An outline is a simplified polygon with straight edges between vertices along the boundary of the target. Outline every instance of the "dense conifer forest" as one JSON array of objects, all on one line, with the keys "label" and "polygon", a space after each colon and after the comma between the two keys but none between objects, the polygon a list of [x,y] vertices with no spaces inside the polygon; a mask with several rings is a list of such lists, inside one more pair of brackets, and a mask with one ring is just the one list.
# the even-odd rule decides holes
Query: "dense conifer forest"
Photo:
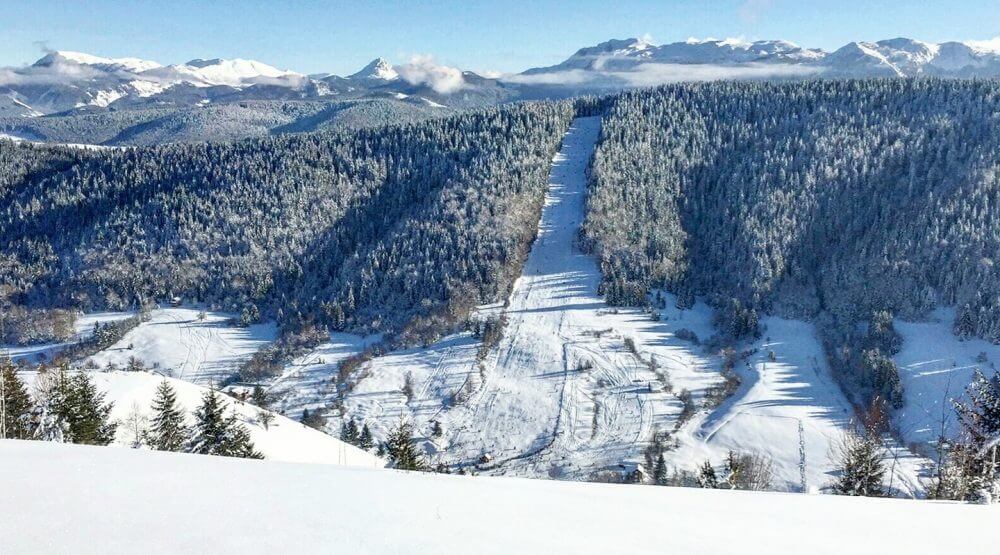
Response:
[{"label": "dense conifer forest", "polygon": [[228,144],[175,145],[117,150],[85,151],[0,142],[0,254],[0,281],[9,304],[36,308],[121,309],[177,297],[242,312],[248,321],[274,316],[291,330],[307,321],[337,329],[398,332],[406,325],[420,330],[422,319],[453,324],[473,303],[498,300],[514,278],[533,237],[544,193],[548,164],[574,114],[569,103],[526,103],[425,122],[372,129],[258,139]]},{"label": "dense conifer forest", "polygon": [[[858,380],[862,392],[898,402],[898,378],[891,367],[891,317],[919,318],[938,305],[957,305],[956,333],[1000,342],[1000,275],[995,264],[1000,245],[1000,88],[995,81],[920,80],[817,81],[791,84],[755,83],[719,83],[669,86],[650,91],[629,92],[610,99],[600,144],[593,160],[585,242],[600,257],[608,300],[628,305],[644,302],[647,292],[659,286],[679,293],[683,304],[700,293],[722,309],[724,324],[737,336],[755,331],[758,310],[818,321],[836,368]],[[888,331],[880,332],[877,322],[889,320]]]}]

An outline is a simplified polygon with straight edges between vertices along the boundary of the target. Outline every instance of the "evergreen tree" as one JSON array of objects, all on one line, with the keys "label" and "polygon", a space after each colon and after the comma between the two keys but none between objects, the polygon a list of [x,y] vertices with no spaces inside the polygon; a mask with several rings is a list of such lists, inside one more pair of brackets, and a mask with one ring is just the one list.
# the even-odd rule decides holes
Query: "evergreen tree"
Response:
[{"label": "evergreen tree", "polygon": [[194,453],[246,458],[264,458],[261,454],[255,450],[248,431],[244,425],[238,421],[235,413],[227,417],[225,413],[227,407],[219,394],[214,390],[209,390],[203,396],[202,404],[195,413],[194,434],[189,444],[189,451]]},{"label": "evergreen tree", "polygon": [[362,428],[362,429],[357,446],[367,451],[370,451],[374,445],[374,441],[369,427],[367,423],[365,423]]},{"label": "evergreen tree", "polygon": [[359,433],[356,422],[352,417],[349,421],[345,422],[342,426],[340,437],[341,440],[352,445],[358,445]]},{"label": "evergreen tree", "polygon": [[1000,373],[995,373],[990,379],[977,369],[970,384],[965,388],[969,401],[954,403],[963,429],[964,443],[959,445],[953,452],[953,456],[958,463],[958,473],[963,484],[958,489],[963,493],[962,497],[973,500],[989,502],[1000,497]]},{"label": "evergreen tree", "polygon": [[178,404],[175,391],[168,381],[164,380],[158,386],[152,404],[152,415],[150,428],[145,439],[146,443],[154,450],[169,451],[177,452],[182,451],[188,439],[189,431],[185,423],[184,409]]},{"label": "evergreen tree", "polygon": [[267,393],[260,385],[255,385],[252,391],[251,398],[251,402],[259,408],[268,409],[269,401]]},{"label": "evergreen tree", "polygon": [[16,368],[8,358],[1,358],[0,363],[0,409],[2,409],[3,426],[0,430],[0,438],[11,439],[29,439],[31,435],[31,415],[34,407],[23,383],[18,376]]},{"label": "evergreen tree", "polygon": [[386,443],[386,451],[394,468],[406,470],[423,470],[427,467],[422,456],[417,449],[413,435],[413,427],[409,422],[401,421],[397,427],[390,433]]},{"label": "evergreen tree", "polygon": [[883,483],[886,472],[884,461],[885,449],[879,436],[874,430],[866,430],[861,433],[852,430],[845,433],[838,447],[838,468],[840,475],[833,489],[837,494],[853,496],[882,496],[886,494]]},{"label": "evergreen tree", "polygon": [[698,481],[701,487],[715,489],[719,487],[717,476],[714,468],[710,461],[706,460],[703,464],[699,471],[698,477]]},{"label": "evergreen tree", "polygon": [[657,485],[666,485],[668,480],[666,463],[662,452],[658,454],[655,465],[653,476],[654,483]]},{"label": "evergreen tree", "polygon": [[84,372],[78,372],[71,375],[65,365],[60,368],[56,383],[56,393],[51,401],[53,412],[64,429],[64,439],[72,443],[96,445],[109,445],[114,439],[118,423],[109,420],[113,404],[103,402],[105,395],[99,392],[89,376]]}]

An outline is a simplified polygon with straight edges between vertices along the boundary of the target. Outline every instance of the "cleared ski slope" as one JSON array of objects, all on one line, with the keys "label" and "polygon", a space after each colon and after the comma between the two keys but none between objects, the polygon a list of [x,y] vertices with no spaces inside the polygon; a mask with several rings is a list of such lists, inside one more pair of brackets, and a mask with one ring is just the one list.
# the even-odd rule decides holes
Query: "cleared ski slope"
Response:
[{"label": "cleared ski slope", "polygon": [[0,550],[7,555],[38,553],[243,553],[435,553],[520,554],[597,553],[767,554],[902,553],[910,555],[955,553],[984,554],[995,551],[995,537],[988,532],[1000,516],[1000,507],[935,502],[579,483],[569,482],[439,475],[319,465],[293,464],[35,442],[1,440],[0,445]]},{"label": "cleared ski slope", "polygon": [[[585,212],[586,170],[600,130],[600,118],[582,118],[573,122],[551,167],[550,181],[536,241],[504,309],[508,322],[503,338],[478,368],[475,357],[479,343],[463,333],[426,348],[393,353],[373,360],[364,370],[365,377],[344,404],[348,415],[373,424],[378,436],[404,418],[412,418],[426,435],[433,420],[443,424],[443,436],[429,439],[425,446],[435,460],[475,468],[476,472],[525,476],[585,479],[602,470],[619,468],[619,463],[640,461],[643,448],[656,429],[673,429],[682,406],[675,393],[688,388],[697,399],[719,379],[715,360],[673,334],[681,326],[708,335],[709,310],[703,305],[683,313],[675,311],[659,321],[640,310],[609,308],[596,293],[602,276],[593,258],[580,252],[575,242]],[[402,391],[407,372],[415,385],[409,401]],[[638,356],[625,348],[626,337],[637,344]],[[655,357],[660,367],[655,373],[648,364]],[[672,382],[674,391],[658,386]]]}]

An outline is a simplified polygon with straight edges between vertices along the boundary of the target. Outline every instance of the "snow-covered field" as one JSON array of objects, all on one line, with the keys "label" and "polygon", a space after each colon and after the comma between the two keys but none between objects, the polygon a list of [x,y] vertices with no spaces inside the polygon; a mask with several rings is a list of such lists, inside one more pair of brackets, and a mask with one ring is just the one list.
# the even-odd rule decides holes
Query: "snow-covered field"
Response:
[{"label": "snow-covered field", "polygon": [[12,360],[33,363],[38,362],[42,359],[50,359],[71,344],[90,338],[93,334],[94,325],[98,323],[103,324],[124,319],[134,314],[129,312],[104,312],[84,314],[77,318],[75,325],[76,335],[69,342],[32,345],[28,346],[0,346],[0,350],[8,353]]},{"label": "snow-covered field", "polygon": [[277,330],[273,323],[258,324],[243,328],[229,324],[236,315],[217,312],[206,312],[203,319],[198,318],[200,310],[191,308],[167,308],[154,310],[149,321],[144,322],[129,332],[115,345],[88,359],[101,368],[111,363],[119,367],[125,367],[131,357],[136,357],[146,365],[172,377],[204,385],[215,384],[232,374],[235,369],[255,352],[276,338]]},{"label": "snow-covered field", "polygon": [[[741,386],[735,394],[710,413],[701,413],[683,430],[679,449],[669,458],[673,465],[693,471],[703,461],[708,460],[720,468],[729,450],[765,454],[774,460],[775,488],[783,490],[813,492],[828,486],[834,479],[832,473],[836,463],[833,449],[853,417],[852,407],[830,375],[822,349],[810,323],[767,316],[762,320],[763,338],[748,347],[755,352],[746,360],[737,362],[736,370],[741,379]],[[917,495],[922,489],[918,481],[924,461],[894,447],[898,458],[891,486],[906,495]]]},{"label": "snow-covered field", "polygon": [[943,430],[948,438],[959,431],[951,398],[965,398],[964,389],[971,381],[974,371],[977,367],[988,377],[994,374],[1000,361],[1000,346],[980,339],[960,340],[951,332],[955,314],[953,309],[938,309],[924,322],[907,322],[896,320],[894,326],[903,339],[902,349],[894,358],[898,365],[903,386],[906,404],[896,415],[895,423],[905,441],[924,444],[936,441]]},{"label": "snow-covered field", "polygon": [[0,442],[0,540],[4,554],[51,553],[450,553],[682,553],[686,554],[863,553],[992,553],[996,548],[990,531],[1000,515],[1000,507],[936,502],[635,486],[407,473],[395,471],[281,463],[8,440]]},{"label": "snow-covered field", "polygon": [[[262,409],[223,395],[229,409],[228,414],[234,413],[248,430],[257,450],[269,460],[308,463],[335,464],[381,468],[386,464],[380,458],[302,424],[277,414],[266,428],[257,420]],[[176,391],[178,404],[187,412],[189,425],[194,423],[192,414],[200,405],[206,389],[194,384],[146,372],[129,372],[121,371],[107,372],[95,371],[89,373],[98,389],[105,394],[105,402],[114,402],[110,418],[119,422],[116,435],[115,447],[130,448],[135,436],[134,428],[129,421],[148,423],[156,387],[166,379]],[[23,372],[22,377],[32,389],[36,372]],[[134,420],[133,412],[148,420]]]}]

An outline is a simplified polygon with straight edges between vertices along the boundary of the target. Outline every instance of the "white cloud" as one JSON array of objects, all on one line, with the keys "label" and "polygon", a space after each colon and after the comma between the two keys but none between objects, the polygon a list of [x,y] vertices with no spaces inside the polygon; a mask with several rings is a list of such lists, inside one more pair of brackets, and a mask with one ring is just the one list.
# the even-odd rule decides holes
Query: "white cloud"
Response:
[{"label": "white cloud", "polygon": [[413,85],[424,85],[441,94],[449,94],[461,89],[465,84],[461,70],[455,68],[436,64],[432,55],[413,55],[409,62],[395,68],[402,79]]},{"label": "white cloud", "polygon": [[704,64],[643,63],[628,71],[612,71],[598,72],[577,69],[529,75],[512,75],[503,78],[506,82],[534,85],[590,85],[596,87],[646,87],[678,82],[744,79],[758,79],[792,77],[806,77],[818,72],[819,68],[790,64],[748,64],[736,66]]}]

